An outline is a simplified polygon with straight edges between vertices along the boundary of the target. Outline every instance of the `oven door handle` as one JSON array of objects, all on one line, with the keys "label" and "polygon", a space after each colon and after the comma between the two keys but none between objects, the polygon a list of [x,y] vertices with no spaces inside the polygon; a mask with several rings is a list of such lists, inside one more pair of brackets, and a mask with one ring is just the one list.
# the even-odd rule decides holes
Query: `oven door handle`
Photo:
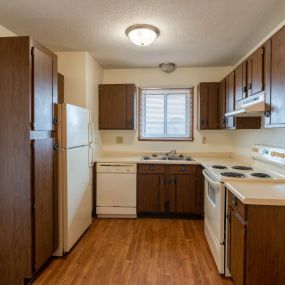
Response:
[{"label": "oven door handle", "polygon": [[220,187],[221,183],[213,180],[209,177],[205,169],[203,170],[203,174],[206,180],[215,187]]}]

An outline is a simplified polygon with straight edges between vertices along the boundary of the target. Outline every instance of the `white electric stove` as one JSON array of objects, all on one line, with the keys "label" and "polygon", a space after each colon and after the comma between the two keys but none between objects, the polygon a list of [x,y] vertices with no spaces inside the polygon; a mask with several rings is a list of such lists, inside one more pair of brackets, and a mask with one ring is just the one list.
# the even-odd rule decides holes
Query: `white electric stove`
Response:
[{"label": "white electric stove", "polygon": [[203,172],[205,179],[204,211],[205,215],[204,232],[218,269],[221,274],[230,275],[226,265],[226,226],[226,193],[224,183],[225,181],[236,180],[246,180],[249,182],[262,181],[270,183],[274,183],[285,182],[285,176],[284,172],[285,164],[285,148],[260,145],[255,145],[252,150],[252,154],[251,156],[255,161],[260,162],[260,165],[255,165],[258,163],[253,163],[254,165],[235,163],[224,165],[214,165],[216,164],[207,165]]}]

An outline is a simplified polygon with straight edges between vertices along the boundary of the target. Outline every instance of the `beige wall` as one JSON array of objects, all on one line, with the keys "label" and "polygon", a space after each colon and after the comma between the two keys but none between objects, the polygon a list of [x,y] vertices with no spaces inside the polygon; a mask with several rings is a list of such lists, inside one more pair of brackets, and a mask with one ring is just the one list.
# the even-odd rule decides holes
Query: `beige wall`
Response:
[{"label": "beige wall", "polygon": [[100,151],[101,147],[101,141],[100,134],[98,131],[98,84],[102,83],[103,73],[102,68],[88,52],[58,52],[58,71],[63,74],[65,79],[64,83],[65,103],[86,107],[91,109],[91,114],[94,125],[95,142],[94,146],[96,151]]},{"label": "beige wall", "polygon": [[0,37],[7,37],[16,36],[16,34],[15,34],[9,30],[4,27],[0,25]]},{"label": "beige wall", "polygon": [[[231,131],[204,131],[198,132],[196,129],[196,105],[197,101],[196,94],[196,87],[199,82],[206,81],[219,81],[232,67],[215,67],[213,68],[178,68],[173,74],[168,74],[161,72],[158,68],[148,69],[124,69],[104,70],[104,74],[103,79],[104,83],[134,83],[139,87],[167,87],[194,86],[194,142],[147,142],[137,141],[138,133],[133,131],[100,131],[102,139],[103,147],[103,151],[117,151],[121,150],[126,151],[167,151],[174,148],[180,151],[186,152],[197,151],[230,151],[233,149],[232,144]],[[116,144],[116,136],[124,136],[124,144]],[[207,142],[206,144],[202,144],[202,137],[206,137]]]}]

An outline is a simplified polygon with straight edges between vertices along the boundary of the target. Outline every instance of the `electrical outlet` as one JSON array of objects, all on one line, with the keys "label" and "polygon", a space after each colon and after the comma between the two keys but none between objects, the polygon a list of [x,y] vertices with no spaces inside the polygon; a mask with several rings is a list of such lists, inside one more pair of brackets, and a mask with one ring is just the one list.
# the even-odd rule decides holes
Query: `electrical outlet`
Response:
[{"label": "electrical outlet", "polygon": [[123,136],[117,136],[116,139],[116,144],[123,144],[124,143],[124,139]]},{"label": "electrical outlet", "polygon": [[206,144],[207,140],[206,137],[202,137],[202,144]]}]

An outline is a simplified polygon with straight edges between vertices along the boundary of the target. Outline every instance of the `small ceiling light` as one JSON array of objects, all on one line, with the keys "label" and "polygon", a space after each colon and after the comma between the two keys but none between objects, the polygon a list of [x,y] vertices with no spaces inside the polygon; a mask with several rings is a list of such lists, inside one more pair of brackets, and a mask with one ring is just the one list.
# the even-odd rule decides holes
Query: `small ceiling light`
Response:
[{"label": "small ceiling light", "polygon": [[127,28],[125,33],[134,44],[140,46],[147,46],[153,43],[155,39],[159,36],[160,32],[158,28],[154,26],[146,24],[137,24],[131,26]]},{"label": "small ceiling light", "polygon": [[167,63],[163,63],[159,64],[159,68],[164,72],[167,73],[171,73],[175,71],[176,70],[176,66],[175,64],[170,62],[165,62]]}]

